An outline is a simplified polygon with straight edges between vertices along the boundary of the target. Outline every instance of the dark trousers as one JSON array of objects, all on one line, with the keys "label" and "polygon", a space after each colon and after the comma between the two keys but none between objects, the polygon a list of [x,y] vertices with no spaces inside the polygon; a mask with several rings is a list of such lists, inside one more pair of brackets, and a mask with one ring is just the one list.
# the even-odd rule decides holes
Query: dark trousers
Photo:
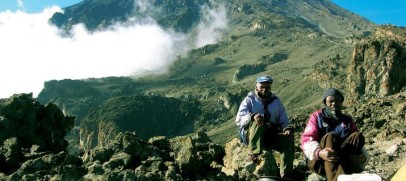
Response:
[{"label": "dark trousers", "polygon": [[339,161],[334,163],[322,160],[317,160],[315,159],[308,162],[309,169],[313,172],[317,173],[320,175],[326,174],[328,181],[337,181],[338,176],[341,174],[349,174],[362,172],[362,168],[358,165],[353,164],[350,157],[352,155],[358,155],[362,154],[362,149],[365,143],[365,139],[363,135],[358,132],[354,132],[347,137],[343,140],[339,138],[334,137],[331,133],[325,134],[320,141],[320,145],[321,149],[328,148],[332,149],[339,154]]}]

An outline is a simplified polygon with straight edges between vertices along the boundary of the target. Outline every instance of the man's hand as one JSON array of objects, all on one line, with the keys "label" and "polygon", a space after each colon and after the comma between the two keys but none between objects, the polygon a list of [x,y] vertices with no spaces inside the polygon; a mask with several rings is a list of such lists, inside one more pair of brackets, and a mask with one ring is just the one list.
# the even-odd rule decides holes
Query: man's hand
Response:
[{"label": "man's hand", "polygon": [[263,124],[264,126],[264,118],[260,113],[259,115],[258,113],[254,115],[254,122],[257,123],[257,124],[262,126]]},{"label": "man's hand", "polygon": [[292,130],[291,129],[287,129],[284,131],[284,135],[286,135],[289,139],[291,141],[295,140],[294,139],[294,135]]},{"label": "man's hand", "polygon": [[351,160],[354,164],[359,165],[364,164],[366,161],[366,156],[362,154],[360,155],[356,155],[352,154],[350,157]]},{"label": "man's hand", "polygon": [[337,162],[339,160],[339,156],[338,155],[335,151],[330,148],[325,148],[321,150],[318,154],[319,158],[325,161],[332,162]]}]

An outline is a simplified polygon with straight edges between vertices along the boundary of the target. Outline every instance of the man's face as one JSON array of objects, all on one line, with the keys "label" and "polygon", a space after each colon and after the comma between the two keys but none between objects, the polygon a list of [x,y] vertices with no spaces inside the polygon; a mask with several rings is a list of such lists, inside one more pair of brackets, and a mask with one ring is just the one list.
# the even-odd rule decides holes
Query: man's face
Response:
[{"label": "man's face", "polygon": [[332,110],[333,111],[337,111],[341,110],[343,101],[341,97],[337,96],[328,96],[326,99],[326,106]]},{"label": "man's face", "polygon": [[272,84],[268,82],[263,82],[265,83],[256,83],[256,89],[258,92],[260,96],[269,96],[271,92],[271,86]]}]

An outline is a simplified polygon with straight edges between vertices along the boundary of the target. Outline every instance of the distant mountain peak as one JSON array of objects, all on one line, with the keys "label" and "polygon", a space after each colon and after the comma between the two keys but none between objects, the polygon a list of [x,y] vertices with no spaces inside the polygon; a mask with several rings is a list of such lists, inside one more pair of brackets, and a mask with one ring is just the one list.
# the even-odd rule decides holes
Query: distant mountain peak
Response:
[{"label": "distant mountain peak", "polygon": [[83,23],[87,29],[92,31],[104,28],[117,22],[123,22],[136,19],[141,20],[147,18],[151,18],[166,29],[173,29],[177,31],[185,33],[193,30],[203,16],[202,6],[216,7],[220,4],[224,5],[227,10],[227,17],[231,23],[237,26],[244,25],[240,23],[250,23],[254,27],[260,27],[269,29],[280,28],[309,28],[334,37],[341,37],[351,35],[362,35],[373,29],[374,24],[363,18],[347,11],[326,0],[305,0],[301,1],[289,0],[258,1],[254,0],[228,1],[226,0],[213,2],[206,0],[161,1],[163,0],[149,1],[119,0],[94,0],[82,2],[64,9],[64,13],[55,13],[49,21],[62,29],[69,31],[75,25],[79,23]]}]

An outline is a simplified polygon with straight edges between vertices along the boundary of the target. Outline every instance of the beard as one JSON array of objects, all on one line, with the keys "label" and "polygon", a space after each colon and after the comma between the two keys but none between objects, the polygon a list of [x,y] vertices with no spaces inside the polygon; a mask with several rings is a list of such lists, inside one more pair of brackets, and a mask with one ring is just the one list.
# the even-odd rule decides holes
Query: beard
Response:
[{"label": "beard", "polygon": [[327,115],[328,113],[329,117],[334,118],[336,120],[338,120],[340,118],[342,114],[341,109],[337,108],[333,110],[331,108],[327,107],[326,106]]},{"label": "beard", "polygon": [[256,92],[258,92],[258,96],[261,98],[268,98],[273,94],[269,91],[266,91],[262,93],[258,91]]}]

